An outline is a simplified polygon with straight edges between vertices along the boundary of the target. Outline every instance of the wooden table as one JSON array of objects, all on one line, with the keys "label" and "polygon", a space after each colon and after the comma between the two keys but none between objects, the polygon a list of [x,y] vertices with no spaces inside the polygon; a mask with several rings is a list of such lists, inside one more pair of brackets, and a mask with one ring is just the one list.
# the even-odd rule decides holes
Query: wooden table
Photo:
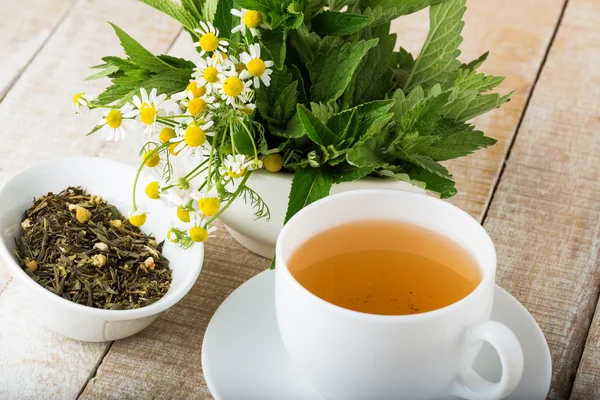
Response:
[{"label": "wooden table", "polygon": [[[542,6],[539,0],[473,0],[469,3],[462,47],[464,60],[474,59],[487,49],[492,50],[484,72],[508,76],[502,88],[518,88],[510,104],[476,121],[476,125],[500,141],[495,147],[449,165],[458,182],[459,195],[451,200],[483,223],[498,247],[498,282],[528,308],[545,332],[553,357],[553,379],[549,399],[600,399],[600,269],[600,3],[596,0],[545,0]],[[204,329],[219,304],[240,284],[266,268],[269,262],[244,250],[220,228],[217,238],[207,243],[205,264],[200,278],[184,300],[139,335],[112,343],[81,343],[54,334],[35,320],[27,298],[0,263],[0,399],[149,399],[210,398],[199,360]],[[98,118],[91,115],[77,117],[72,114],[72,95],[84,88],[88,92],[101,90],[104,81],[84,86],[81,81],[102,56],[120,53],[118,42],[105,20],[120,25],[152,51],[191,57],[193,50],[188,37],[173,20],[133,0],[3,0],[0,19],[0,184],[26,166],[46,158],[80,154],[131,160],[134,149],[106,144],[100,136],[89,138],[82,136]],[[416,54],[425,36],[427,14],[420,13],[397,21],[396,28],[403,44]]]}]

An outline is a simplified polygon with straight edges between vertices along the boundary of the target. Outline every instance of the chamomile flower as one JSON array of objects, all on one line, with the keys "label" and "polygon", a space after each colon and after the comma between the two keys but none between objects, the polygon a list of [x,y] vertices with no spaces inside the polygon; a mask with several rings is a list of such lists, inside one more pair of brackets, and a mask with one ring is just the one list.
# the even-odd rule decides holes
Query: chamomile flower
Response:
[{"label": "chamomile flower", "polygon": [[250,87],[252,82],[242,80],[234,68],[224,73],[224,78],[218,86],[218,92],[228,105],[233,105],[240,102],[240,96],[248,95],[251,92]]},{"label": "chamomile flower", "polygon": [[208,110],[213,104],[215,100],[215,96],[203,96],[201,97],[195,97],[191,99],[185,99],[181,101],[181,105],[186,108],[186,113],[193,117],[196,117],[202,113]]},{"label": "chamomile flower", "polygon": [[237,115],[240,120],[242,120],[253,113],[256,107],[257,106],[253,103],[254,97],[254,91],[250,91],[238,97],[238,102],[233,104],[233,108],[237,110]]},{"label": "chamomile flower", "polygon": [[219,62],[210,58],[200,58],[196,65],[195,71],[193,75],[196,79],[198,83],[206,88],[206,94],[212,93],[213,89],[220,81],[223,77],[223,63]]},{"label": "chamomile flower", "polygon": [[78,114],[82,111],[89,109],[88,107],[88,103],[85,97],[84,98],[85,93],[83,92],[79,92],[81,93],[76,93],[73,97],[73,101],[75,109],[76,114]]},{"label": "chamomile flower", "polygon": [[213,189],[209,191],[196,192],[192,196],[197,202],[198,206],[198,210],[204,215],[208,217],[214,216],[218,212],[220,208],[221,203],[218,194],[216,190]]},{"label": "chamomile flower", "polygon": [[260,81],[262,81],[265,86],[270,86],[270,75],[273,71],[269,68],[275,64],[269,60],[265,61],[261,59],[261,52],[259,43],[256,43],[249,46],[250,55],[246,52],[242,53],[240,57],[241,61],[246,65],[246,69],[240,73],[240,78],[245,79],[252,78],[255,88],[260,88]]},{"label": "chamomile flower", "polygon": [[140,227],[145,224],[147,217],[147,215],[146,210],[144,206],[141,206],[137,208],[137,209],[130,213],[129,220],[129,222],[133,225],[137,227]]},{"label": "chamomile flower", "polygon": [[163,111],[159,109],[161,103],[168,97],[164,94],[157,96],[157,89],[153,87],[149,96],[145,88],[140,88],[140,96],[134,95],[132,101],[137,108],[139,121],[146,126],[145,132],[149,135],[153,134],[156,127],[156,120],[158,116]]},{"label": "chamomile flower", "polygon": [[246,65],[239,59],[235,56],[231,54],[228,58],[229,62],[229,65],[233,67],[233,68],[239,74],[244,70],[246,69]]},{"label": "chamomile flower", "polygon": [[232,33],[240,31],[245,35],[247,27],[249,29],[253,37],[260,36],[258,29],[259,27],[268,28],[268,25],[263,22],[263,17],[261,13],[257,11],[251,10],[247,10],[242,7],[241,11],[236,9],[231,9],[231,14],[240,17],[240,24],[232,29]]},{"label": "chamomile flower", "polygon": [[199,84],[196,80],[192,80],[182,92],[175,93],[171,97],[171,99],[178,101],[188,98],[190,100],[194,98],[199,98],[206,95],[206,86]]},{"label": "chamomile flower", "polygon": [[225,175],[226,174],[232,178],[239,178],[245,175],[248,169],[252,164],[251,160],[247,160],[245,156],[239,154],[234,156],[232,155],[228,155],[223,162],[223,164],[221,167],[221,174]]},{"label": "chamomile flower", "polygon": [[201,35],[199,41],[195,45],[201,48],[200,55],[203,56],[207,52],[222,51],[220,52],[226,53],[227,51],[228,42],[225,40],[219,40],[219,30],[213,25],[209,22],[200,21],[200,28],[194,30]]},{"label": "chamomile flower", "polygon": [[212,234],[218,229],[215,226],[209,227],[207,222],[204,217],[195,216],[193,222],[194,226],[189,230],[189,237],[195,242],[202,242],[206,241],[209,237],[213,237],[216,235]]},{"label": "chamomile flower", "polygon": [[210,129],[215,123],[209,119],[204,119],[199,123],[193,122],[189,123],[184,132],[183,135],[172,139],[172,143],[179,143],[175,147],[173,151],[176,155],[181,157],[191,163],[197,163],[202,161],[207,142],[206,141],[206,136],[212,136],[215,134]]},{"label": "chamomile flower", "polygon": [[133,118],[137,115],[137,113],[132,104],[128,103],[119,109],[112,109],[106,113],[96,125],[102,125],[101,130],[107,134],[106,141],[118,141],[125,138],[127,129],[134,127],[134,122]]},{"label": "chamomile flower", "polygon": [[162,189],[160,198],[169,204],[184,208],[189,211],[194,210],[192,206],[194,202],[192,196],[198,189],[199,185],[196,179],[190,179],[187,176],[189,172],[181,163],[173,163],[173,170],[168,180],[160,183]]}]

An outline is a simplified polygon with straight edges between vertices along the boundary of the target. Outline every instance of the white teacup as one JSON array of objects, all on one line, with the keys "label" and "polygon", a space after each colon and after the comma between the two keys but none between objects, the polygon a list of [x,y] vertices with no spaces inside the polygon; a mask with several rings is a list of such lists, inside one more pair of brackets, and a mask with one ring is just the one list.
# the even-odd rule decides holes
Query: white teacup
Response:
[{"label": "white teacup", "polygon": [[[490,320],[495,285],[496,255],[492,241],[479,223],[457,207],[436,198],[410,192],[379,190],[360,190],[331,196],[308,206],[291,219],[282,230],[276,245],[276,309],[278,324],[284,345],[294,365],[325,396],[332,399],[421,399],[446,398],[453,395],[469,399],[498,399],[509,395],[520,381],[523,369],[523,353],[518,339],[506,326]],[[295,280],[287,266],[291,256],[300,245],[317,234],[334,226],[354,221],[375,219],[397,220],[419,225],[441,233],[464,247],[476,261],[482,273],[482,280],[475,290],[460,301],[443,308],[419,314],[394,316],[369,314],[349,310],[324,301],[308,291]],[[489,382],[478,375],[471,366],[485,340],[497,351],[502,365],[502,377],[499,383]]]}]

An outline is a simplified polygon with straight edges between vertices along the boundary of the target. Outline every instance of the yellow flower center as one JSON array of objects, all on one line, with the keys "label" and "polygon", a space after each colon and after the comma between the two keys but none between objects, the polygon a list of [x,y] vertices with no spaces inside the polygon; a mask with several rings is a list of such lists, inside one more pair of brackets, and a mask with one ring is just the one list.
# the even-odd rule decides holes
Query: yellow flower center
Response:
[{"label": "yellow flower center", "polygon": [[214,83],[218,81],[218,69],[212,66],[210,66],[205,69],[203,73],[203,78],[207,81],[205,82]]},{"label": "yellow flower center", "polygon": [[206,90],[205,86],[198,86],[197,82],[193,81],[194,82],[189,83],[186,88],[186,93],[191,92],[194,98],[200,97],[206,94]]},{"label": "yellow flower center", "polygon": [[172,139],[176,137],[176,133],[173,129],[168,127],[165,127],[160,131],[159,138],[162,143],[165,143]]},{"label": "yellow flower center", "polygon": [[211,58],[215,62],[220,64],[223,60],[225,60],[227,56],[226,53],[219,51],[220,52],[215,52]]},{"label": "yellow flower center", "polygon": [[208,32],[201,37],[199,43],[202,50],[211,52],[217,49],[219,42],[218,38],[213,33],[209,32]]},{"label": "yellow flower center", "polygon": [[151,199],[155,200],[159,198],[160,197],[159,188],[159,182],[155,181],[153,181],[146,186],[145,191],[146,195]]},{"label": "yellow flower center", "polygon": [[258,28],[262,21],[262,16],[260,12],[252,10],[248,10],[250,11],[247,11],[243,18],[244,24],[250,28]]},{"label": "yellow flower center", "polygon": [[281,155],[277,153],[273,153],[275,154],[270,154],[266,155],[263,159],[263,164],[265,169],[270,172],[274,173],[280,171],[282,168],[283,164],[283,160]]},{"label": "yellow flower center", "polygon": [[237,63],[234,65],[236,73],[240,74],[240,73],[246,69],[246,65],[245,64],[240,62],[241,63]]},{"label": "yellow flower center", "polygon": [[147,125],[151,125],[155,122],[156,112],[156,108],[153,104],[146,102],[140,105],[140,119],[143,123]]},{"label": "yellow flower center", "polygon": [[188,223],[186,222],[190,222],[190,211],[186,209],[182,206],[178,206],[177,209],[176,213],[178,218],[183,222]]},{"label": "yellow flower center", "polygon": [[204,131],[195,124],[191,122],[186,129],[184,136],[184,140],[186,144],[190,147],[196,147],[200,146],[204,143],[206,139],[206,135]]},{"label": "yellow flower center", "polygon": [[147,151],[144,155],[145,164],[147,167],[152,168],[156,167],[160,162],[160,157],[158,153],[151,150]]},{"label": "yellow flower center", "polygon": [[173,156],[177,156],[179,153],[179,151],[176,152],[176,149],[179,144],[180,143],[174,143],[169,146],[169,153]]},{"label": "yellow flower center", "polygon": [[207,104],[203,99],[199,98],[195,98],[191,100],[190,100],[188,104],[188,110],[192,116],[195,116],[200,113],[208,109],[208,105]]},{"label": "yellow flower center", "polygon": [[129,221],[133,226],[140,227],[145,224],[146,220],[147,217],[145,213],[141,213],[143,214],[135,214],[129,217]]},{"label": "yellow flower center", "polygon": [[77,106],[77,105],[79,101],[82,97],[84,94],[84,92],[80,92],[80,93],[75,94],[73,98],[74,105]]},{"label": "yellow flower center", "polygon": [[235,97],[239,96],[242,92],[244,88],[244,83],[240,78],[236,77],[228,77],[223,84],[223,89],[224,93],[228,96]]},{"label": "yellow flower center", "polygon": [[189,235],[192,240],[196,242],[203,242],[207,240],[208,238],[208,233],[204,228],[198,227],[192,227],[189,232]]},{"label": "yellow flower center", "polygon": [[212,216],[217,213],[220,207],[220,200],[217,198],[203,198],[198,201],[199,210],[206,216]]},{"label": "yellow flower center", "polygon": [[236,173],[232,171],[227,171],[228,176],[229,176],[232,178],[239,178],[245,175],[246,174],[246,170],[245,168]]},{"label": "yellow flower center", "polygon": [[247,106],[240,108],[239,111],[241,113],[248,115],[252,114],[253,110],[253,109]]},{"label": "yellow flower center", "polygon": [[107,114],[106,119],[106,121],[108,126],[113,129],[117,128],[121,125],[122,121],[122,115],[120,111],[118,110],[112,110]]},{"label": "yellow flower center", "polygon": [[257,59],[252,59],[248,64],[248,71],[251,75],[256,77],[260,76],[264,74],[266,69],[266,66],[263,60],[256,58]]}]

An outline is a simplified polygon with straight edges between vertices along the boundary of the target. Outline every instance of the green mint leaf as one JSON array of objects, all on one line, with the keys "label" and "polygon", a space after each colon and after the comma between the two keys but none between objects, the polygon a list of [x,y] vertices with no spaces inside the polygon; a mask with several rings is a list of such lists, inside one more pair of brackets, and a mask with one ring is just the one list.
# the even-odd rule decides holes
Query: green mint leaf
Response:
[{"label": "green mint leaf", "polygon": [[145,70],[132,70],[125,72],[125,75],[116,77],[112,79],[112,83],[116,85],[122,85],[126,86],[131,85],[137,85],[135,84],[141,85],[144,81],[148,79],[152,76],[151,73]]},{"label": "green mint leaf", "polygon": [[102,125],[96,125],[92,130],[88,132],[85,136],[89,136],[98,131],[104,126]]},{"label": "green mint leaf", "polygon": [[206,0],[204,4],[203,11],[202,9],[203,16],[201,20],[206,20],[211,22],[214,20],[216,13],[220,0]]},{"label": "green mint leaf", "polygon": [[120,40],[121,45],[131,61],[140,67],[157,73],[172,70],[173,67],[150,52],[121,29],[114,24],[110,23]]},{"label": "green mint leaf", "polygon": [[504,96],[494,93],[493,94],[479,95],[475,92],[471,91],[469,96],[465,96],[461,101],[456,101],[451,104],[451,108],[446,111],[445,116],[456,121],[461,122],[467,121],[477,116],[499,107],[503,104],[509,102],[512,92]]},{"label": "green mint leaf", "polygon": [[433,4],[439,3],[441,0],[370,0],[365,1],[361,1],[361,3],[365,9],[363,14],[372,16],[374,19],[373,25],[383,24],[391,21],[401,16],[411,14],[420,10]]},{"label": "green mint leaf", "polygon": [[191,31],[195,28],[199,27],[199,18],[193,15],[187,10],[183,7],[171,0],[139,0],[142,2],[160,11],[178,21],[187,29]]},{"label": "green mint leaf", "polygon": [[489,55],[489,51],[483,54],[478,58],[468,63],[464,64],[462,64],[460,68],[463,69],[477,70],[487,59]]},{"label": "green mint leaf", "polygon": [[424,155],[408,153],[400,148],[396,147],[395,157],[398,159],[403,160],[415,165],[420,168],[432,174],[444,179],[453,179],[446,168],[429,157]]},{"label": "green mint leaf", "polygon": [[183,7],[195,20],[199,21],[203,19],[202,16],[202,4],[205,2],[201,0],[181,0],[181,3]]},{"label": "green mint leaf", "polygon": [[182,69],[191,69],[195,68],[195,64],[192,62],[182,58],[176,57],[169,55],[158,55],[157,57],[168,64],[175,68]]},{"label": "green mint leaf", "polygon": [[295,79],[298,80],[298,102],[304,104],[308,102],[308,98],[305,89],[305,84],[303,76],[301,72],[297,66],[295,65],[291,65],[290,67],[290,71]]},{"label": "green mint leaf", "polygon": [[232,141],[234,144],[236,151],[247,156],[254,157],[254,148],[253,144],[254,142],[254,138],[251,138],[248,133],[241,124],[234,124],[234,128],[232,134]]},{"label": "green mint leaf", "polygon": [[427,137],[434,137],[439,139],[434,143],[421,151],[422,154],[429,157],[435,161],[441,161],[453,159],[469,155],[478,150],[492,146],[497,142],[496,139],[484,136],[483,132],[474,130],[472,125],[457,123],[445,120],[436,128],[440,131],[439,135]]},{"label": "green mint leaf", "polygon": [[311,102],[311,111],[315,117],[319,119],[323,123],[327,124],[328,120],[335,114],[339,112],[339,107],[336,102],[320,103]]},{"label": "green mint leaf", "polygon": [[307,167],[297,170],[292,181],[287,211],[285,219],[285,224],[299,211],[306,206],[316,201],[328,196],[332,185],[332,178],[329,169],[324,167],[316,168]]},{"label": "green mint leaf", "polygon": [[267,13],[271,11],[277,10],[276,6],[277,2],[276,0],[235,0],[236,4],[241,7],[249,10],[253,10],[262,12]]},{"label": "green mint leaf", "polygon": [[356,109],[336,114],[327,121],[327,127],[339,138],[340,144],[339,148],[344,149],[352,143],[354,142],[358,128],[358,113]]},{"label": "green mint leaf", "polygon": [[375,37],[379,39],[378,45],[370,49],[367,54],[362,60],[355,73],[355,77],[348,89],[352,89],[352,100],[351,105],[355,105],[386,97],[394,87],[394,71],[390,68],[393,62],[395,62],[394,48],[396,41],[396,34],[389,34],[389,23],[375,28],[370,28],[366,29],[361,33],[364,39]]},{"label": "green mint leaf", "polygon": [[316,15],[312,20],[312,30],[322,37],[329,35],[348,35],[359,31],[372,23],[374,19],[374,17],[344,12],[330,11],[328,10]]},{"label": "green mint leaf", "polygon": [[429,33],[418,58],[406,82],[406,89],[409,90],[420,85],[427,88],[439,83],[444,84],[454,79],[461,64],[457,59],[460,53],[458,46],[462,41],[461,32],[464,25],[462,17],[466,9],[466,0],[446,0],[430,7],[430,22]]},{"label": "green mint leaf", "polygon": [[345,164],[336,167],[333,171],[333,182],[336,184],[353,181],[360,179],[368,175],[373,172],[374,168],[372,167],[358,167],[351,165],[345,163]]},{"label": "green mint leaf", "polygon": [[505,77],[489,76],[482,73],[478,73],[474,70],[470,69],[461,69],[453,85],[459,88],[459,91],[464,91],[475,90],[479,93],[485,92],[493,89],[500,85],[504,81]]},{"label": "green mint leaf", "polygon": [[[139,85],[112,85],[107,88],[94,100],[93,104],[103,105],[107,105],[119,102],[115,104],[125,104],[134,94],[139,93]],[[128,99],[124,101],[123,99]]]},{"label": "green mint leaf", "polygon": [[437,194],[443,199],[453,197],[456,193],[455,184],[451,177],[447,178],[441,177],[437,174],[432,173],[425,169],[414,165],[408,165],[404,167],[404,171],[410,178],[411,183]]},{"label": "green mint leaf", "polygon": [[303,63],[307,65],[313,62],[315,55],[318,50],[321,39],[315,32],[309,32],[306,26],[302,26],[297,29],[290,32],[291,41],[290,42],[294,47],[298,53]]},{"label": "green mint leaf", "polygon": [[364,138],[355,144],[346,154],[346,159],[348,163],[354,166],[363,168],[364,167],[372,167],[372,168],[384,166],[388,163],[381,157],[377,139],[371,136]]},{"label": "green mint leaf", "polygon": [[401,89],[396,90],[391,98],[396,101],[395,102],[391,110],[394,114],[394,118],[396,121],[400,121],[406,113],[409,110],[425,98],[425,94],[422,88],[418,86],[411,91],[406,98],[404,94]]},{"label": "green mint leaf", "polygon": [[442,117],[443,111],[450,95],[448,91],[435,96],[429,96],[417,103],[404,114],[401,120],[401,126],[404,132],[409,132],[418,131],[420,135],[427,135],[433,132],[438,122]]},{"label": "green mint leaf", "polygon": [[129,60],[114,56],[107,56],[102,58],[102,60],[109,64],[119,68],[119,70],[126,72],[130,70],[138,70],[141,68],[140,67]]},{"label": "green mint leaf", "polygon": [[113,65],[106,65],[108,66],[104,69],[86,78],[84,81],[89,81],[99,79],[106,77],[107,77],[112,74],[119,71],[119,68]]},{"label": "green mint leaf", "polygon": [[213,20],[214,26],[219,29],[219,38],[231,38],[232,34],[231,30],[238,23],[234,23],[234,17],[231,11],[234,7],[234,0],[220,0],[217,5]]},{"label": "green mint leaf", "polygon": [[286,56],[286,47],[287,31],[282,27],[277,27],[279,28],[264,31],[262,34],[262,43],[268,52],[277,69],[282,69]]},{"label": "green mint leaf", "polygon": [[297,112],[303,127],[310,139],[316,144],[324,147],[329,145],[333,145],[337,143],[338,137],[321,121],[316,117],[302,104],[297,104]]},{"label": "green mint leaf", "polygon": [[434,135],[420,136],[418,132],[410,132],[396,138],[389,147],[389,151],[394,154],[396,145],[408,153],[421,153],[432,145],[440,140],[440,137]]},{"label": "green mint leaf", "polygon": [[305,135],[306,133],[298,115],[296,112],[288,122],[286,130],[278,135],[287,138],[299,138]]},{"label": "green mint leaf", "polygon": [[264,119],[278,127],[279,130],[284,129],[288,121],[296,110],[296,106],[298,95],[298,81],[293,80],[292,74],[287,71],[287,67],[281,70],[274,70],[271,76],[271,83],[269,87],[263,86],[257,91],[256,105],[261,115]]},{"label": "green mint leaf", "polygon": [[314,60],[308,67],[310,74],[312,84],[311,93],[311,100],[317,102],[326,102],[331,100],[335,101],[342,95],[351,81],[354,73],[360,62],[369,49],[377,45],[378,39],[374,39],[367,41],[360,41],[356,43],[346,43],[341,47],[333,46],[325,53],[320,53],[316,55]]}]

